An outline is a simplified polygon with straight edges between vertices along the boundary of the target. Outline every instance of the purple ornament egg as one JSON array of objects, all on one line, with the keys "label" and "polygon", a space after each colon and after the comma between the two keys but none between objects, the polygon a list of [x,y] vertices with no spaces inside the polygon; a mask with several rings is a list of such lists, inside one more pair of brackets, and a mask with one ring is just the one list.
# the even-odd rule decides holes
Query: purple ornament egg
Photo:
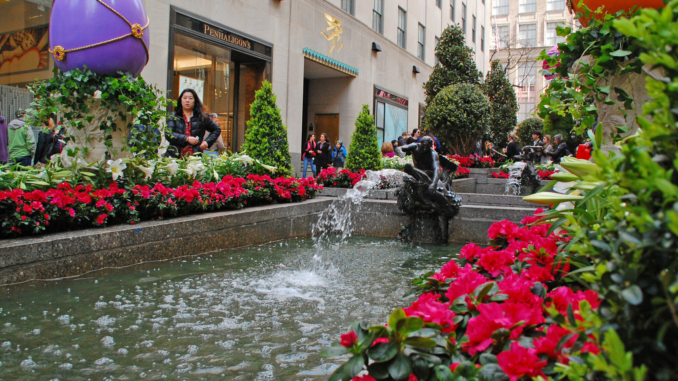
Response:
[{"label": "purple ornament egg", "polygon": [[147,13],[141,0],[55,0],[52,10],[49,29],[50,39],[50,48],[57,66],[60,70],[66,72],[77,68],[81,69],[85,66],[97,75],[118,76],[119,71],[132,73],[136,78],[148,62],[148,50],[150,43]]}]

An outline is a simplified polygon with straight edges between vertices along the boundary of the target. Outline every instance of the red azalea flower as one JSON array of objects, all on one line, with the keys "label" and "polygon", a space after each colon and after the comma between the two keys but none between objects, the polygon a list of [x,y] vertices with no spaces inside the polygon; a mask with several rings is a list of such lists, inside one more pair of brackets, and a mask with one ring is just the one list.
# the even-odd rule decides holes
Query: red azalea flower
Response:
[{"label": "red azalea flower", "polygon": [[72,209],[69,209],[69,215],[73,218],[75,217],[75,213],[74,209],[70,208]]},{"label": "red azalea flower", "polygon": [[96,220],[97,224],[101,225],[104,224],[105,221],[108,216],[107,214],[102,214],[98,216]]},{"label": "red azalea flower", "polygon": [[546,354],[550,359],[561,361],[563,360],[562,351],[564,349],[571,348],[576,342],[578,336],[574,336],[562,345],[560,350],[556,351],[559,342],[566,336],[572,332],[564,328],[557,325],[550,325],[546,331],[546,336],[537,338],[533,342],[537,354]]},{"label": "red azalea flower", "polygon": [[364,375],[366,376],[356,377],[352,378],[351,381],[377,381],[375,378],[369,375]]},{"label": "red azalea flower", "polygon": [[24,221],[26,221],[27,217],[25,216],[21,216],[21,220]]},{"label": "red azalea flower", "polygon": [[356,334],[353,330],[349,332],[340,336],[341,339],[340,344],[341,345],[347,348],[348,348],[354,345],[357,341],[357,336]]},{"label": "red azalea flower", "polygon": [[418,379],[412,372],[409,376],[407,381],[418,381]]},{"label": "red azalea flower", "polygon": [[494,277],[497,277],[505,266],[510,265],[514,263],[515,259],[511,252],[507,250],[495,251],[490,250],[484,252],[481,256],[477,263],[478,267],[479,266],[488,272]]},{"label": "red azalea flower", "polygon": [[424,322],[438,324],[443,327],[442,332],[447,333],[453,332],[456,328],[456,325],[452,322],[456,314],[449,310],[449,304],[444,304],[438,301],[441,296],[437,294],[425,293],[420,296],[410,307],[404,309],[406,316],[413,316],[422,318]]},{"label": "red azalea flower", "polygon": [[475,271],[469,263],[464,268],[459,270],[457,279],[451,283],[445,296],[452,302],[458,298],[459,296],[471,294],[480,285],[487,282],[489,280]]},{"label": "red azalea flower", "polygon": [[546,295],[552,299],[552,302],[547,302],[547,308],[553,303],[558,311],[565,316],[567,313],[568,306],[572,305],[573,311],[576,312],[580,309],[579,303],[583,300],[587,300],[591,306],[592,309],[597,309],[601,302],[597,293],[592,290],[574,292],[573,290],[568,287],[563,286],[555,289]]},{"label": "red azalea flower", "polygon": [[547,361],[539,361],[539,358],[536,354],[536,350],[532,348],[526,349],[516,342],[511,343],[510,351],[505,351],[496,356],[499,365],[502,369],[509,377],[510,381],[515,381],[524,376],[531,378],[540,376],[545,377],[545,376],[542,372],[543,367],[547,365]]},{"label": "red azalea flower", "polygon": [[491,240],[501,237],[506,239],[509,243],[514,241],[519,233],[520,229],[516,224],[508,220],[504,220],[499,222],[493,223],[490,227],[488,231],[488,238]]}]

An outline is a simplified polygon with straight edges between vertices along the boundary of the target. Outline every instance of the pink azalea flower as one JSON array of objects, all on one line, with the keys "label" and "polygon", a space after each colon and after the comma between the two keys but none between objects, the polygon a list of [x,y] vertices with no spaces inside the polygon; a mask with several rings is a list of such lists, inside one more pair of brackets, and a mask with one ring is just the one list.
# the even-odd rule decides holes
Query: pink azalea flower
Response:
[{"label": "pink azalea flower", "polygon": [[532,378],[540,376],[545,377],[542,371],[543,367],[547,365],[547,361],[539,361],[539,358],[536,354],[536,350],[531,348],[527,349],[516,342],[512,342],[509,351],[505,351],[496,356],[499,365],[502,369],[509,377],[510,381],[515,381],[525,376]]}]

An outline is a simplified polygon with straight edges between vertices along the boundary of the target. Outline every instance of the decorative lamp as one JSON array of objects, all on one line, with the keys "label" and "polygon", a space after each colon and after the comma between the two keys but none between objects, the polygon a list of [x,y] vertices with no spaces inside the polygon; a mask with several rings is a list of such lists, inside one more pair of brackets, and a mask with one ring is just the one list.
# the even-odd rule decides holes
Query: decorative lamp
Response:
[{"label": "decorative lamp", "polygon": [[150,42],[149,33],[149,22],[142,0],[54,0],[49,26],[50,52],[53,56],[57,67],[65,72],[78,68],[82,70],[85,66],[97,75],[118,76],[118,72],[131,72],[135,77],[139,75],[148,62]]},{"label": "decorative lamp", "polygon": [[420,73],[420,69],[415,65],[414,64],[412,72],[416,74]]},{"label": "decorative lamp", "polygon": [[372,51],[377,52],[381,52],[382,50],[380,46],[375,42],[373,42],[372,45]]}]

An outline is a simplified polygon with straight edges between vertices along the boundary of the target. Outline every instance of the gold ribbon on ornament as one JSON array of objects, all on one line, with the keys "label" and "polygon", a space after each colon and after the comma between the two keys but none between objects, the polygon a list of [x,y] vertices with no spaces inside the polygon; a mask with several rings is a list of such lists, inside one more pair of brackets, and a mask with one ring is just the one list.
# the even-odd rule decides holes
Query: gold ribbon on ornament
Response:
[{"label": "gold ribbon on ornament", "polygon": [[142,38],[145,31],[151,23],[147,16],[147,22],[145,26],[141,26],[140,24],[132,24],[121,14],[101,0],[95,0],[117,15],[130,26],[131,32],[122,36],[107,40],[102,42],[96,43],[81,47],[69,49],[65,49],[61,46],[55,46],[53,50],[49,48],[49,52],[53,54],[54,58],[59,61],[63,61],[66,57],[66,53],[83,50],[111,43],[122,40],[128,37],[132,36],[139,40],[143,44],[147,57],[147,64],[149,59],[149,50],[147,45]]}]

